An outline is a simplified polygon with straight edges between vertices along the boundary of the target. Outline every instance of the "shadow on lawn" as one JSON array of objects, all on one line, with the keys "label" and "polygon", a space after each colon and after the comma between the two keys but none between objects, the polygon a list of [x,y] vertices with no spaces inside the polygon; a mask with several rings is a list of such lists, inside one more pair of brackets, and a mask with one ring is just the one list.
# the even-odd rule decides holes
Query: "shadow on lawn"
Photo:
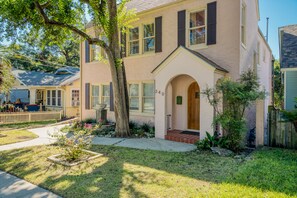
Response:
[{"label": "shadow on lawn", "polygon": [[[24,159],[30,150],[29,148],[14,155],[4,155],[5,164],[0,163],[0,169],[10,170],[14,173],[16,170],[20,172],[19,176],[24,177],[31,175],[33,177],[43,177],[38,184],[66,197],[118,197],[122,196],[129,197],[152,197],[144,188],[151,187],[155,187],[156,193],[160,189],[174,189],[174,184],[177,187],[182,184],[165,183],[162,179],[167,174],[173,174],[182,179],[187,178],[199,180],[216,184],[226,183],[233,184],[237,184],[248,187],[254,187],[263,191],[267,191],[284,193],[288,195],[296,195],[297,161],[291,159],[297,159],[297,152],[277,149],[267,153],[256,152],[255,156],[258,160],[248,161],[244,163],[240,163],[232,158],[219,157],[208,152],[169,153],[167,152],[147,151],[123,148],[104,146],[93,146],[91,150],[102,153],[105,156],[91,163],[85,163],[76,168],[64,168],[60,165],[50,166],[51,164],[45,160],[42,165],[34,166],[34,158],[44,160],[44,152],[48,155],[56,154],[47,147],[41,147],[40,150],[32,148],[36,156],[21,164],[12,162],[13,160]],[[30,166],[30,160],[33,164]]]}]

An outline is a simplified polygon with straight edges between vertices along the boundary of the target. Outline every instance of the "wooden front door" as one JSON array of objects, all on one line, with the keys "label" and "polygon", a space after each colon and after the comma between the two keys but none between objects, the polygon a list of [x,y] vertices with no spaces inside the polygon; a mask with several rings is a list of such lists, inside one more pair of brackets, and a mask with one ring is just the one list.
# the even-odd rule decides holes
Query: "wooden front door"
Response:
[{"label": "wooden front door", "polygon": [[188,129],[199,130],[200,130],[200,89],[197,82],[193,82],[189,87],[188,92]]}]

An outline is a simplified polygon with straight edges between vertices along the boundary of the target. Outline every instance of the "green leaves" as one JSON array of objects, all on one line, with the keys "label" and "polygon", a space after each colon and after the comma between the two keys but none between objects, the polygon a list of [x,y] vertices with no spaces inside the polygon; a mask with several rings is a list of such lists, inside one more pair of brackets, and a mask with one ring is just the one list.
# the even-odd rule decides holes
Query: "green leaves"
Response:
[{"label": "green leaves", "polygon": [[11,70],[12,68],[10,63],[9,60],[4,57],[3,52],[2,55],[0,50],[0,92],[5,92],[9,91],[9,89],[13,86],[14,82],[14,78],[12,74],[11,75]]},{"label": "green leaves", "polygon": [[216,112],[216,116],[214,121],[214,125],[220,124],[226,133],[225,135],[227,139],[227,147],[233,151],[237,151],[241,148],[241,144],[245,130],[245,122],[244,115],[246,108],[250,106],[254,102],[259,99],[265,98],[265,92],[260,90],[258,81],[256,75],[250,70],[241,75],[240,79],[237,81],[233,81],[229,78],[224,78],[219,80],[215,88],[210,88],[206,89],[203,93],[208,97],[209,102],[214,108]]}]

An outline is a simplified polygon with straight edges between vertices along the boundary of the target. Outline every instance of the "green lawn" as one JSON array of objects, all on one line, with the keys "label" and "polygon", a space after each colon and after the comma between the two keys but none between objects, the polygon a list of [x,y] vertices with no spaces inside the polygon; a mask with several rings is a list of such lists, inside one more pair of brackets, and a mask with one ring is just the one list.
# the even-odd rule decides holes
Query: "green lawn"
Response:
[{"label": "green lawn", "polygon": [[4,124],[0,124],[0,131],[3,131],[13,129],[30,128],[32,128],[42,126],[49,124],[52,124],[58,122],[55,120],[48,120],[50,121],[45,121],[29,122],[18,123]]},{"label": "green lawn", "polygon": [[64,197],[176,197],[296,197],[297,193],[297,151],[277,149],[262,149],[253,153],[251,160],[241,162],[229,157],[220,157],[209,152],[168,153],[170,152],[147,151],[132,149],[107,146],[93,146],[91,150],[103,153],[105,156],[91,162],[83,164],[75,168],[65,168],[60,165],[54,165],[45,159],[46,157],[60,152],[58,147],[52,146],[42,146],[4,152],[0,153],[0,169],[11,173],[50,190]]},{"label": "green lawn", "polygon": [[[26,130],[15,130],[13,131],[0,131],[0,146],[2,145],[11,144],[13,143],[27,141],[38,137],[37,135],[33,133]],[[5,136],[2,136],[3,135]]]}]

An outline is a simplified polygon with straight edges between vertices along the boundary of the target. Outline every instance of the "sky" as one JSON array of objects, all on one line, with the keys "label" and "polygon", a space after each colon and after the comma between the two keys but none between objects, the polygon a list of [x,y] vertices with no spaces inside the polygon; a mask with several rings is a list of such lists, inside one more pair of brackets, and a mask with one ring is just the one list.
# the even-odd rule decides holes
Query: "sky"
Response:
[{"label": "sky", "polygon": [[261,21],[260,19],[259,25],[264,35],[266,35],[266,18],[269,17],[269,27],[268,36],[269,34],[268,41],[270,46],[276,59],[279,59],[279,49],[278,28],[280,27],[288,25],[297,24],[297,0],[259,0],[260,11],[260,15]]}]

